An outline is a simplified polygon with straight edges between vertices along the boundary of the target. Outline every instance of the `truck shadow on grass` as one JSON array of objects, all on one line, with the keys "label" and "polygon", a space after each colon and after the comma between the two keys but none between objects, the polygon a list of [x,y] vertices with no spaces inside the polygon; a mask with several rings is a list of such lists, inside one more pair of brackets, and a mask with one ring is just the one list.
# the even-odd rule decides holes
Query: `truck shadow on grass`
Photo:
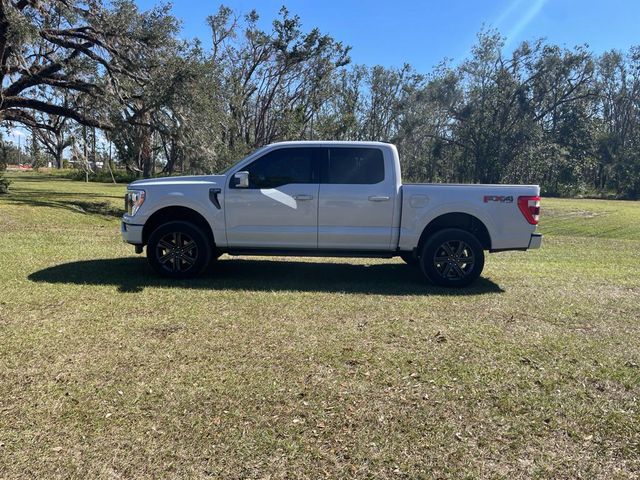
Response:
[{"label": "truck shadow on grass", "polygon": [[330,292],[339,293],[399,295],[456,295],[467,296],[505,292],[496,283],[484,278],[478,279],[472,286],[462,289],[447,289],[428,284],[418,268],[398,263],[378,264],[354,264],[288,260],[244,259],[223,258],[213,264],[202,276],[188,280],[174,280],[161,278],[154,274],[143,257],[120,258],[80,261],[57,265],[33,273],[27,278],[34,282],[86,285],[114,285],[121,292],[133,293],[142,291],[146,287],[166,287],[191,289],[266,291]]}]

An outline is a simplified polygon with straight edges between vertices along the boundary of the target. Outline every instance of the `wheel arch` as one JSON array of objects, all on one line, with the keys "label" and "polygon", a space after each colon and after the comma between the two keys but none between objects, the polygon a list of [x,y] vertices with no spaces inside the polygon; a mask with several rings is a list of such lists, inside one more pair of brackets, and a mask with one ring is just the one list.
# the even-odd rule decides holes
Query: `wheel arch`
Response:
[{"label": "wheel arch", "polygon": [[448,228],[456,228],[464,230],[476,236],[484,249],[491,250],[491,237],[485,224],[477,217],[471,214],[463,212],[450,212],[436,217],[429,222],[423,230],[418,243],[417,252],[421,252],[425,242],[430,236],[439,231]]},{"label": "wheel arch", "polygon": [[212,248],[215,248],[215,239],[211,226],[204,216],[192,208],[181,206],[168,206],[159,209],[152,214],[147,220],[144,225],[142,235],[143,244],[146,245],[152,232],[160,225],[173,221],[183,221],[192,223],[201,229],[209,241]]}]

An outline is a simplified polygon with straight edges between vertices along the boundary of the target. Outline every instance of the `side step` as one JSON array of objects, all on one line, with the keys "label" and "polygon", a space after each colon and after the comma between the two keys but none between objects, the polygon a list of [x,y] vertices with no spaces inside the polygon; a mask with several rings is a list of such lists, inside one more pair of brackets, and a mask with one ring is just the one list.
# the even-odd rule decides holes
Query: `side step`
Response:
[{"label": "side step", "polygon": [[262,248],[232,248],[230,249],[220,249],[221,253],[226,253],[233,256],[243,255],[252,256],[285,256],[318,257],[348,257],[371,258],[392,258],[399,255],[393,251],[378,251],[356,250],[338,250],[332,249],[328,250],[314,249],[284,249]]}]

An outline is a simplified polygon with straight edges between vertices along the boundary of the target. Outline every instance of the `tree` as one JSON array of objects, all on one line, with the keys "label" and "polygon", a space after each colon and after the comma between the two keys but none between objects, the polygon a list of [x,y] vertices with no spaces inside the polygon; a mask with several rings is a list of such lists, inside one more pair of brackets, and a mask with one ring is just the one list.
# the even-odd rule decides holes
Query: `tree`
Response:
[{"label": "tree", "polygon": [[100,65],[109,71],[120,70],[119,55],[101,18],[101,7],[96,1],[82,2],[62,0],[43,1],[33,0],[12,1],[2,0],[0,4],[0,71],[2,75],[2,102],[0,110],[0,119],[20,123],[32,128],[47,128],[46,124],[38,123],[33,112],[39,112],[70,117],[82,123],[105,126],[104,122],[89,113],[45,101],[37,93],[37,87],[45,86],[89,95],[95,98],[104,92],[103,86],[98,84],[90,74]]},{"label": "tree", "polygon": [[222,125],[224,117],[223,109],[218,92],[220,80],[209,60],[205,59],[199,49],[193,49],[186,58],[181,58],[179,70],[183,71],[180,87],[169,96],[166,106],[154,113],[154,120],[159,125],[158,134],[165,162],[163,173],[182,172],[207,173],[219,171],[226,167],[222,144]]},{"label": "tree", "polygon": [[[105,8],[100,0],[1,0],[0,5],[0,73],[2,77],[0,111],[0,121],[21,123],[27,127],[52,131],[52,124],[39,121],[38,113],[73,119],[81,124],[108,130],[114,127],[106,116],[106,109],[100,106],[103,98],[120,99],[123,94],[121,86],[125,78],[144,85],[146,79],[139,69],[139,56],[153,47],[157,38],[149,33],[155,23],[164,21],[167,9],[154,9],[145,16],[148,28],[131,28],[130,15],[137,9],[131,0],[118,0],[112,3],[112,8]],[[84,102],[76,102],[72,105],[51,101],[61,96],[47,96],[42,93],[52,91],[68,93],[67,98],[85,98]]]},{"label": "tree", "polygon": [[595,175],[595,186],[600,189],[612,188],[630,198],[640,196],[640,154],[638,154],[640,145],[640,48],[636,47],[626,56],[619,52],[613,51],[604,53],[600,58],[598,64],[598,99],[596,107],[600,113],[595,134],[599,161]]},{"label": "tree", "polygon": [[343,69],[331,79],[330,94],[320,107],[315,118],[314,130],[318,138],[323,139],[348,140],[358,140],[361,136],[362,120],[361,116],[362,98],[365,88],[364,82],[368,71],[367,66],[357,65],[349,69]]},{"label": "tree", "polygon": [[322,105],[331,95],[331,81],[334,73],[349,62],[348,48],[314,28],[308,33],[302,33],[302,25],[299,16],[291,16],[286,8],[280,9],[280,17],[273,21],[273,30],[267,33],[257,27],[258,15],[254,10],[245,16],[243,23],[233,16],[230,9],[222,6],[216,15],[209,17],[213,41],[212,66],[219,70],[219,76],[223,79],[221,93],[224,100],[225,116],[222,135],[224,144],[232,157],[273,141],[292,138],[314,138],[313,120],[318,114]]},{"label": "tree", "polygon": [[[433,154],[441,155],[443,146],[454,146],[448,150],[450,168],[458,181],[493,183],[504,181],[543,181],[547,173],[554,172],[540,161],[541,143],[548,145],[557,144],[555,151],[566,151],[573,161],[579,149],[588,150],[584,145],[578,145],[576,136],[567,135],[572,127],[577,132],[578,124],[586,122],[584,104],[592,97],[593,63],[589,54],[580,47],[571,51],[546,45],[541,40],[533,43],[524,42],[507,57],[503,53],[503,39],[497,32],[481,32],[469,58],[456,69],[443,69],[431,80],[422,98],[435,100],[432,110],[446,109],[449,118],[439,122],[436,132],[439,141],[433,144]],[[556,170],[554,180],[560,174]]]},{"label": "tree", "polygon": [[413,181],[444,182],[462,181],[462,173],[457,167],[456,161],[459,157],[460,146],[454,134],[451,112],[462,95],[458,74],[443,63],[437,67],[433,74],[423,82],[411,86],[403,103],[403,112],[395,138],[402,161],[403,175],[406,179]]},{"label": "tree", "polygon": [[55,167],[59,169],[63,167],[64,151],[73,144],[73,139],[70,134],[68,125],[69,121],[68,117],[55,115],[43,114],[44,118],[39,119],[40,122],[44,122],[51,128],[34,128],[31,133],[39,140],[53,160]]},{"label": "tree", "polygon": [[176,136],[177,118],[174,109],[180,98],[190,96],[189,90],[198,86],[195,80],[197,62],[191,58],[198,50],[175,38],[178,28],[176,20],[168,14],[168,7],[150,12],[139,12],[131,3],[127,20],[126,29],[144,35],[152,41],[153,48],[140,49],[137,55],[137,68],[146,80],[143,84],[134,78],[122,78],[121,84],[123,95],[109,105],[110,119],[115,128],[110,135],[120,158],[128,170],[147,177],[154,173],[156,156],[163,148],[171,165],[175,162],[174,154],[168,147],[167,137]]},{"label": "tree", "polygon": [[15,157],[16,159],[19,155],[15,151],[15,147],[4,142],[1,131],[0,134],[0,194],[8,193],[8,188],[10,184],[10,181],[4,177],[4,171],[6,170],[7,164]]}]

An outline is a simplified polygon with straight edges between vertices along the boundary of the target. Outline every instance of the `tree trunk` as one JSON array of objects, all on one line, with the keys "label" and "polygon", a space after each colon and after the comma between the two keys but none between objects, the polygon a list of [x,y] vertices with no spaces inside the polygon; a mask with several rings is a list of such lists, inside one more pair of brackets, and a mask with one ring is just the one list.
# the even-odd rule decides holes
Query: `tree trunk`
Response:
[{"label": "tree trunk", "polygon": [[143,178],[149,178],[153,173],[153,164],[152,143],[151,132],[149,128],[144,125],[141,129],[141,140],[140,151],[143,174]]},{"label": "tree trunk", "polygon": [[56,167],[57,169],[61,169],[63,166],[63,148],[62,144],[58,143],[56,147],[55,157]]}]

